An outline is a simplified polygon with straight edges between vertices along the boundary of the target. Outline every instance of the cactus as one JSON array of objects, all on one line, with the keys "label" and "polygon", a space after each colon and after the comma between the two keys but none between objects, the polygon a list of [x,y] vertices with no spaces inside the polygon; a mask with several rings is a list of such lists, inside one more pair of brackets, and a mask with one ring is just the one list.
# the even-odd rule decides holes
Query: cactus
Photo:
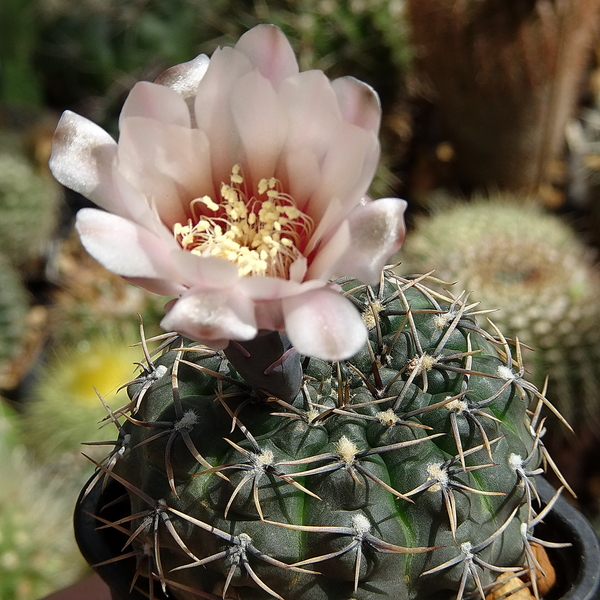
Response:
[{"label": "cactus", "polygon": [[9,362],[17,353],[26,331],[26,325],[29,300],[28,293],[23,284],[20,277],[7,258],[0,253],[0,386],[4,381],[4,371],[9,368]]},{"label": "cactus", "polygon": [[49,244],[58,224],[60,207],[60,195],[58,186],[50,177],[38,173],[26,155],[22,144],[16,137],[4,132],[0,137],[0,144],[2,148],[0,152],[0,252],[8,257],[14,265],[21,269],[30,266],[30,262],[41,258],[48,249]]},{"label": "cactus", "polygon": [[62,476],[51,475],[34,461],[22,441],[19,415],[10,409],[4,399],[0,398],[0,499],[0,596],[4,600],[36,600],[81,578],[87,571],[74,539],[72,528],[67,526],[73,506],[72,497],[65,493],[65,482]]},{"label": "cactus", "polygon": [[402,278],[386,267],[377,286],[367,286],[349,278],[336,281],[362,313],[370,338],[363,350],[347,361],[333,363],[299,356],[280,334],[272,332],[247,343],[232,342],[225,351],[210,350],[172,334],[161,335],[162,345],[151,355],[144,340],[145,359],[139,376],[128,385],[130,403],[106,416],[119,430],[119,438],[86,490],[112,479],[128,492],[119,500],[125,515],[112,523],[100,513],[96,518],[124,534],[123,558],[135,556],[139,564],[133,586],[150,585],[150,598],[159,586],[181,600],[196,598],[331,600],[461,598],[473,592],[483,598],[499,574],[530,573],[535,591],[534,526],[546,514],[537,503],[535,478],[544,463],[553,464],[543,444],[545,397],[525,379],[513,349],[499,331],[494,337],[479,327],[475,307],[463,293],[457,297],[432,290],[425,276]]},{"label": "cactus", "polygon": [[456,281],[460,289],[475,290],[472,299],[480,302],[480,308],[501,309],[493,315],[493,320],[507,336],[518,338],[521,343],[535,350],[523,352],[523,362],[535,385],[542,387],[548,374],[548,397],[575,428],[600,418],[600,408],[597,390],[600,382],[597,366],[600,356],[600,308],[597,301],[600,290],[600,274],[595,267],[590,251],[565,222],[535,206],[511,201],[511,196],[503,195],[488,200],[482,199],[465,204],[452,205],[418,222],[399,255],[404,272],[435,270],[436,275],[449,281]]}]

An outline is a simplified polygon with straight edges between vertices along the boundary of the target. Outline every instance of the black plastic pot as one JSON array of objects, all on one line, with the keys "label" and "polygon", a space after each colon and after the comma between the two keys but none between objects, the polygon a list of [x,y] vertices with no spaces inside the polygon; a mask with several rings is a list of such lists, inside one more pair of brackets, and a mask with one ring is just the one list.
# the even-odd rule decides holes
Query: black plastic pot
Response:
[{"label": "black plastic pot", "polygon": [[[126,488],[111,478],[103,490],[101,481],[97,483],[87,495],[81,494],[76,506],[74,519],[76,539],[84,557],[111,589],[113,600],[147,600],[148,580],[140,573],[134,588],[130,589],[137,567],[135,557],[104,564],[99,564],[124,554],[128,550],[123,548],[127,540],[127,535],[110,527],[103,528],[97,516],[112,522],[129,515]],[[570,542],[571,547],[549,550],[550,557],[557,573],[557,583],[543,600],[600,600],[600,544],[594,531],[584,516],[563,498],[559,498],[544,522],[536,527],[536,536],[549,541]],[[549,502],[556,490],[543,479],[537,479],[537,489],[543,502]],[[154,596],[155,600],[167,600],[159,585],[154,585]]]}]

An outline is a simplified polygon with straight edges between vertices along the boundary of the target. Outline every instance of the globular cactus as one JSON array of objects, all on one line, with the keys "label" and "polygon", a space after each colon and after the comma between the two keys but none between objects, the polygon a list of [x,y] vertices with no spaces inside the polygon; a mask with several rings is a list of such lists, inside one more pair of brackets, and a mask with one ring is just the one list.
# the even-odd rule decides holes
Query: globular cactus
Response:
[{"label": "globular cactus", "polygon": [[15,356],[19,349],[27,328],[27,315],[29,300],[29,295],[18,273],[7,258],[0,253],[0,387],[4,387],[5,372],[9,367],[9,361]]},{"label": "globular cactus", "polygon": [[[311,600],[424,599],[484,595],[499,575],[534,571],[533,528],[546,512],[538,506],[535,477],[549,458],[542,442],[544,396],[522,377],[511,347],[501,335],[491,336],[476,323],[477,311],[466,295],[433,292],[425,276],[402,278],[386,268],[378,286],[367,286],[351,279],[337,281],[362,314],[370,332],[367,345],[350,360],[332,363],[300,356],[275,332],[246,344],[231,343],[225,351],[213,351],[174,336],[163,336],[163,354],[155,359],[147,352],[141,375],[129,385],[130,404],[108,414],[121,433],[112,453],[99,465],[93,484],[114,480],[128,493],[119,499],[124,516],[112,522],[99,513],[99,522],[124,533],[123,557],[137,557],[137,576],[145,574],[153,591],[160,585],[178,599],[213,598]],[[142,587],[142,577],[133,584]]]},{"label": "globular cactus", "polygon": [[[426,272],[435,268],[435,275],[447,281],[455,281],[460,289],[473,290],[472,300],[480,302],[480,309],[500,309],[490,317],[505,334],[534,349],[523,351],[523,363],[534,384],[541,388],[548,375],[548,397],[575,429],[580,430],[586,422],[597,422],[600,417],[598,390],[600,376],[597,366],[600,359],[600,307],[597,301],[600,290],[600,274],[591,251],[566,222],[534,205],[523,204],[509,195],[505,195],[447,206],[420,220],[408,236],[399,257],[403,272]],[[482,320],[482,325],[493,333],[493,328]]]},{"label": "globular cactus", "polygon": [[42,258],[48,247],[58,225],[60,206],[60,195],[59,188],[49,176],[38,173],[26,155],[22,144],[18,139],[6,133],[2,133],[0,140],[1,147],[0,154],[0,253],[4,254],[18,269],[24,269],[30,266],[31,262]]},{"label": "globular cactus", "polygon": [[74,540],[72,528],[68,526],[73,505],[72,496],[65,492],[65,481],[61,475],[53,475],[35,462],[22,441],[19,415],[10,409],[4,399],[0,397],[0,508],[0,596],[4,600],[36,600],[83,577],[88,572]]}]

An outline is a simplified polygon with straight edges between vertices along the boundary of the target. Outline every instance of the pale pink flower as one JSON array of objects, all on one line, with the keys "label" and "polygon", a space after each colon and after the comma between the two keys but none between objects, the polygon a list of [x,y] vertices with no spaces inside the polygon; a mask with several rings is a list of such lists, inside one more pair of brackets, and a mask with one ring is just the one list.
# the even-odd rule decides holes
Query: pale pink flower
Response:
[{"label": "pale pink flower", "polygon": [[210,59],[204,55],[166,71],[155,83],[139,82],[134,86],[123,107],[119,122],[120,136],[117,144],[103,129],[75,113],[65,111],[57,127],[50,164],[53,174],[63,184],[87,197],[104,210],[84,209],[77,214],[77,229],[88,252],[110,270],[153,292],[176,297],[160,325],[216,348],[224,348],[230,340],[251,340],[262,330],[285,331],[299,353],[336,361],[353,355],[366,342],[366,326],[352,304],[329,279],[347,274],[368,283],[376,283],[386,259],[401,246],[404,235],[404,201],[392,197],[373,201],[365,196],[379,161],[380,106],[376,93],[367,85],[347,76],[330,82],[320,70],[300,72],[293,52],[283,33],[274,26],[260,25],[243,35],[234,47],[218,48]]}]

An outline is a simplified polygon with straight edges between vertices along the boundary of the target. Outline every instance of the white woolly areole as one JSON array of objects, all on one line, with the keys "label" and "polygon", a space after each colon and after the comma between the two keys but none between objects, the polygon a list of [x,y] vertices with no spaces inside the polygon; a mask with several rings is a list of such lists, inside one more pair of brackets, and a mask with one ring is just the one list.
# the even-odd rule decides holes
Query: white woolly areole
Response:
[{"label": "white woolly areole", "polygon": [[379,420],[382,425],[390,427],[397,423],[400,419],[392,409],[390,407],[385,411],[381,411],[377,412],[375,416]]},{"label": "white woolly areole", "polygon": [[449,411],[454,411],[459,414],[468,408],[468,403],[463,400],[454,399],[443,406]]},{"label": "white woolly areole", "polygon": [[523,467],[523,460],[521,456],[515,453],[511,453],[508,458],[508,463],[511,468],[516,471],[517,470]]},{"label": "white woolly areole", "polygon": [[355,456],[358,451],[356,444],[349,439],[344,435],[338,441],[336,445],[336,450],[338,455],[343,459],[346,464],[351,464],[354,460]]},{"label": "white woolly areole", "polygon": [[353,527],[356,531],[357,534],[361,535],[369,532],[371,528],[371,525],[367,517],[362,514],[358,514],[353,516],[352,521]]},{"label": "white woolly areole", "polygon": [[263,467],[272,465],[274,458],[274,453],[270,450],[265,450],[259,454],[254,455],[254,459],[257,467]]},{"label": "white woolly areole", "polygon": [[180,420],[174,425],[174,429],[177,431],[183,430],[188,431],[192,429],[198,422],[198,416],[192,409],[186,411]]},{"label": "white woolly areole", "polygon": [[516,376],[510,368],[504,365],[500,365],[497,369],[497,375],[503,379],[508,380],[515,379]]},{"label": "white woolly areole", "polygon": [[428,476],[427,479],[428,481],[435,480],[437,483],[429,488],[429,491],[434,492],[439,490],[441,486],[446,486],[449,481],[449,476],[446,470],[443,466],[443,464],[437,463],[429,463],[426,468]]}]

